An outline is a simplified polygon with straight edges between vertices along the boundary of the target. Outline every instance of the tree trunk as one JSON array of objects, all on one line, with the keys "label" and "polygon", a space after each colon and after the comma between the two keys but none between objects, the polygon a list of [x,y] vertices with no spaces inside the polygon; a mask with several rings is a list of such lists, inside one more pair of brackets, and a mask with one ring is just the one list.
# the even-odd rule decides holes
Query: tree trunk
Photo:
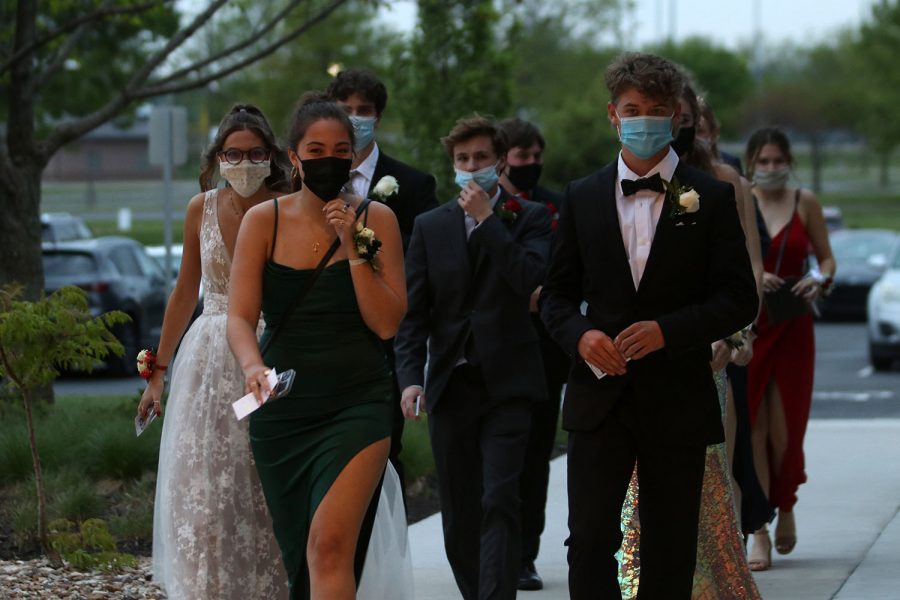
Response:
[{"label": "tree trunk", "polygon": [[46,509],[46,497],[42,473],[41,462],[37,446],[32,410],[32,402],[28,390],[20,387],[26,415],[26,420],[34,471],[38,506],[38,538],[42,548],[54,567],[63,566],[59,555],[52,547],[49,542]]},{"label": "tree trunk", "polygon": [[0,285],[17,282],[24,287],[24,298],[30,300],[38,299],[44,287],[41,247],[41,226],[40,222],[41,178],[44,165],[27,163],[4,169],[0,174],[0,212],[3,216],[0,222]]}]

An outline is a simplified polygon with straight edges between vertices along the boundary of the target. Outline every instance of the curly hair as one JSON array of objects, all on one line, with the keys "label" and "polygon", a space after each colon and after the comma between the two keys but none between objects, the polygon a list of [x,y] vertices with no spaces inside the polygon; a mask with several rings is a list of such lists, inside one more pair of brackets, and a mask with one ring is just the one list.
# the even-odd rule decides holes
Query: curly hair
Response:
[{"label": "curly hair", "polygon": [[386,107],[388,96],[386,87],[371,70],[359,68],[353,68],[341,72],[332,80],[325,92],[327,96],[336,101],[341,101],[345,100],[354,94],[358,94],[366,100],[373,103],[376,112],[376,116],[380,117]]},{"label": "curly hair", "polygon": [[673,63],[661,57],[645,53],[630,52],[619,55],[606,69],[605,82],[613,103],[617,102],[621,94],[630,89],[634,89],[645,96],[668,105],[676,104],[681,96],[686,82],[682,71]]},{"label": "curly hair", "polygon": [[453,153],[456,145],[482,135],[487,137],[491,140],[494,151],[498,157],[504,157],[509,147],[506,134],[492,118],[476,114],[458,119],[447,136],[441,138],[441,142],[451,159],[453,160]]},{"label": "curly hair", "polygon": [[498,126],[505,134],[507,138],[508,148],[512,149],[518,147],[529,148],[536,143],[543,150],[545,147],[545,140],[537,126],[530,122],[517,117],[505,119],[499,122]]},{"label": "curly hair", "polygon": [[259,108],[251,104],[235,104],[219,124],[215,138],[202,154],[199,181],[201,191],[207,191],[216,187],[218,180],[218,162],[217,154],[221,151],[228,136],[237,131],[250,130],[257,134],[264,142],[264,146],[270,153],[270,174],[264,181],[267,188],[273,191],[288,191],[287,173],[290,164],[285,151],[279,144],[265,116]]}]

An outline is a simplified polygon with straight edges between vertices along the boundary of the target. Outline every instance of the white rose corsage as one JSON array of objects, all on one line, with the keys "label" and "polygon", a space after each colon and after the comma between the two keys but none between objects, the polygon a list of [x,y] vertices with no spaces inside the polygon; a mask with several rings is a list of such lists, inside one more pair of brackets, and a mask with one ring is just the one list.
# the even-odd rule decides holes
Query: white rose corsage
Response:
[{"label": "white rose corsage", "polygon": [[385,203],[390,199],[397,195],[399,191],[399,183],[395,177],[388,175],[381,178],[374,187],[370,194],[370,198]]},{"label": "white rose corsage", "polygon": [[685,214],[696,213],[700,208],[700,194],[690,186],[682,186],[677,178],[673,177],[671,181],[667,181],[663,180],[663,184],[666,189],[666,196],[672,206],[671,211],[671,216],[676,217]]},{"label": "white rose corsage", "polygon": [[381,250],[382,242],[375,237],[375,232],[361,223],[357,222],[353,239],[359,258],[368,262],[376,272],[378,268],[374,260]]}]

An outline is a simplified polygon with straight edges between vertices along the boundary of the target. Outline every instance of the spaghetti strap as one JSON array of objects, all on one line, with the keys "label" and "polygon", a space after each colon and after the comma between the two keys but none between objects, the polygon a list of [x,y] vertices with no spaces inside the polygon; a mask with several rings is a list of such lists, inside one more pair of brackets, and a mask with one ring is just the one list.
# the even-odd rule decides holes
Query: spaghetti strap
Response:
[{"label": "spaghetti strap", "polygon": [[273,260],[276,241],[277,241],[278,221],[278,199],[273,197],[274,207],[274,226],[272,242],[269,259],[271,261]]},{"label": "spaghetti strap", "polygon": [[795,214],[798,210],[799,203],[800,199],[800,188],[795,189],[795,201],[794,212]]},{"label": "spaghetti strap", "polygon": [[364,214],[363,226],[367,228],[367,223],[369,212],[369,208],[371,204],[371,200],[368,199],[361,205],[359,210],[363,212]]}]

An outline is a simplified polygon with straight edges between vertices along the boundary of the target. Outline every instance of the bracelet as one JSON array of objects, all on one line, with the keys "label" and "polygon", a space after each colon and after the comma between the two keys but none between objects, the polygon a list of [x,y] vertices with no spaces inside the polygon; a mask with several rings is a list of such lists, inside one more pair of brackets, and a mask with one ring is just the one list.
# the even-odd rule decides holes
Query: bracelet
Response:
[{"label": "bracelet", "polygon": [[348,263],[352,266],[360,265],[365,263],[368,262],[367,259],[363,258],[357,258],[355,259],[349,259]]}]

